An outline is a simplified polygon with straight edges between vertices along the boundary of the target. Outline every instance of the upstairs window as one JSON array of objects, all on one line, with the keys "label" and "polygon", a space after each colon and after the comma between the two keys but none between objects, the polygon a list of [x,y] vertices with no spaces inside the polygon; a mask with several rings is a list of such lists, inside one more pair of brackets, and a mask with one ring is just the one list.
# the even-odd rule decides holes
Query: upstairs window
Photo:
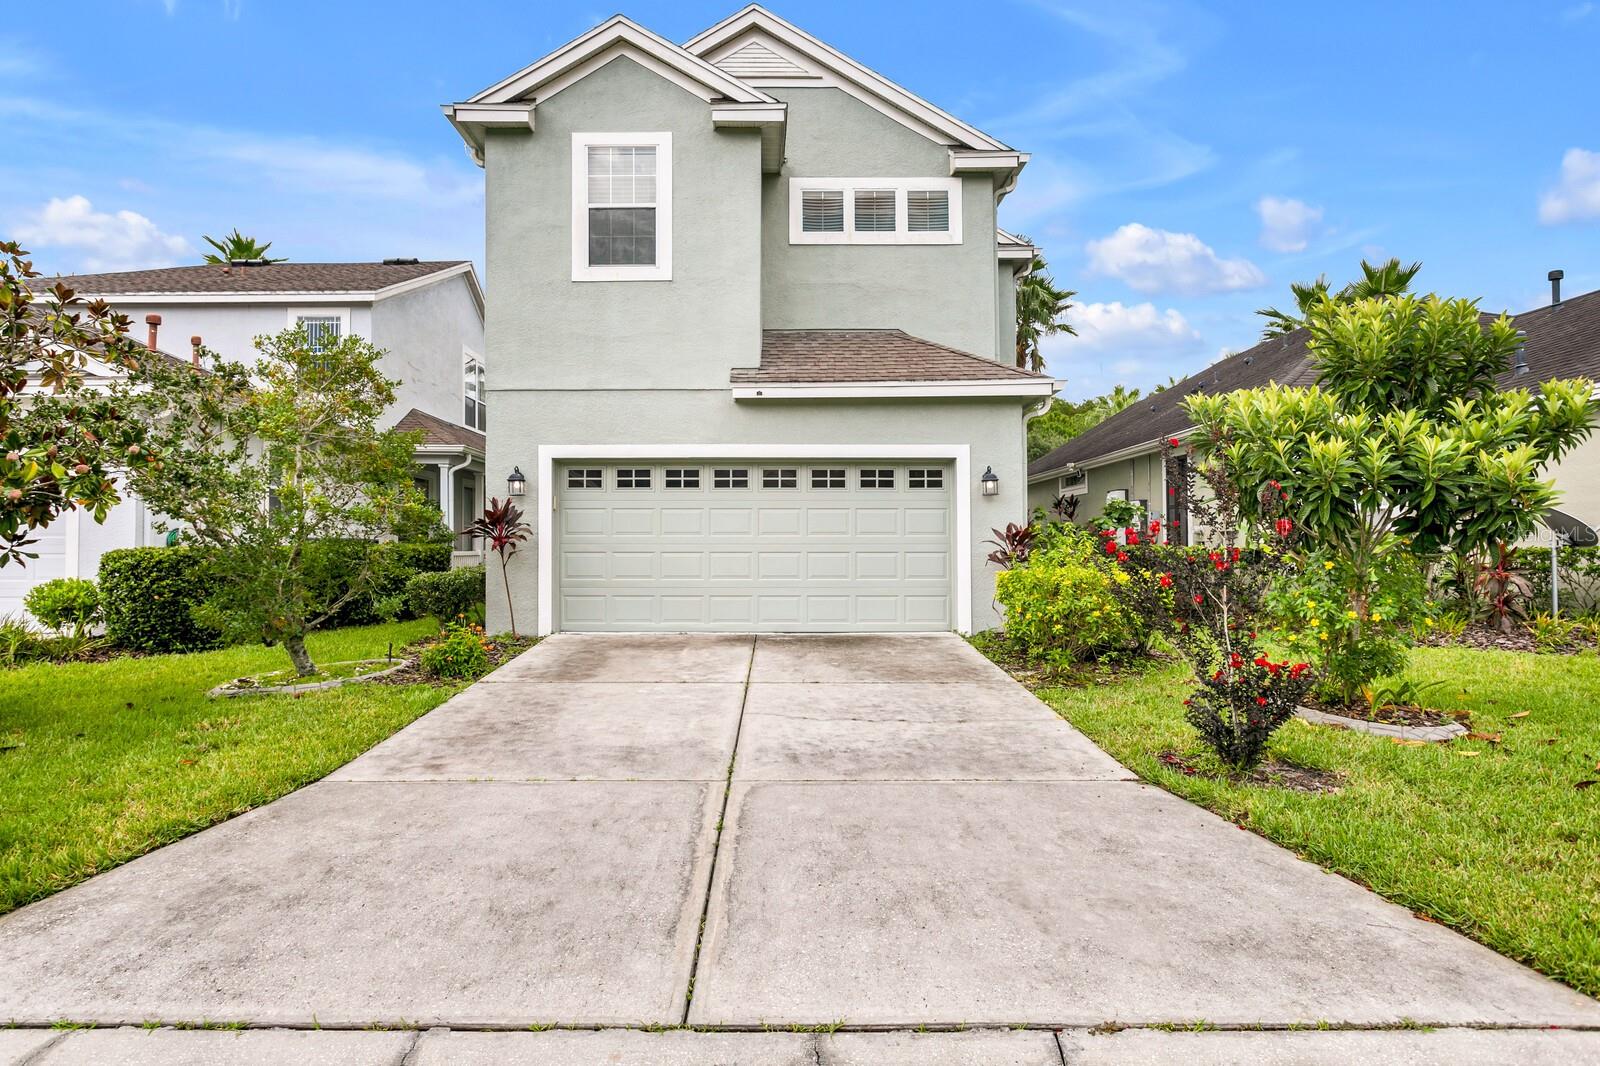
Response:
[{"label": "upstairs window", "polygon": [[952,177],[904,178],[790,178],[790,244],[962,244],[960,202],[961,179]]},{"label": "upstairs window", "polygon": [[671,275],[671,133],[615,134],[572,134],[573,239],[573,281],[636,280],[669,280]]},{"label": "upstairs window", "polygon": [[464,370],[464,425],[481,431],[486,430],[486,406],[484,388],[485,374],[483,362],[470,355],[465,359]]},{"label": "upstairs window", "polygon": [[343,323],[340,315],[297,315],[294,322],[304,330],[311,351],[320,352],[337,343],[342,335]]}]

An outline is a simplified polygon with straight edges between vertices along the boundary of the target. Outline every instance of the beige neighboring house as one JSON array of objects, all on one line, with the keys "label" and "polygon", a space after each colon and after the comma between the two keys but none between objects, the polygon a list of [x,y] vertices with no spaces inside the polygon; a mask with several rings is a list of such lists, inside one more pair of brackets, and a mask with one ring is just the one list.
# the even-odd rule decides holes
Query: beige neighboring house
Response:
[{"label": "beige neighboring house", "polygon": [[[101,298],[132,319],[131,333],[150,348],[189,361],[196,343],[226,359],[250,363],[255,357],[254,338],[302,323],[313,340],[355,333],[385,350],[382,373],[400,383],[384,424],[425,434],[416,452],[416,485],[440,508],[450,529],[460,528],[480,511],[487,495],[484,467],[486,425],[483,294],[471,262],[394,259],[381,262],[337,263],[235,263],[68,276],[46,280],[49,287],[59,280],[86,299]],[[25,566],[0,568],[0,616],[21,611],[26,591],[40,582],[59,577],[97,577],[100,555],[114,549],[164,543],[144,502],[132,496],[113,509],[103,524],[74,510],[58,518],[27,550],[39,554]],[[482,560],[481,547],[466,538],[457,538],[455,565],[472,565]]]},{"label": "beige neighboring house", "polygon": [[[1293,386],[1314,385],[1317,375],[1302,331],[1294,331],[1228,357],[1158,393],[1146,397],[1029,464],[1029,509],[1050,508],[1058,497],[1078,498],[1073,520],[1080,523],[1100,513],[1108,499],[1117,498],[1144,504],[1149,518],[1180,518],[1180,529],[1189,526],[1163,470],[1162,443],[1173,437],[1185,438],[1193,429],[1181,402],[1192,394],[1226,392],[1276,383]],[[1600,290],[1562,300],[1557,277],[1553,277],[1552,303],[1514,316],[1514,324],[1526,337],[1512,368],[1498,378],[1502,388],[1526,387],[1545,380],[1582,377],[1600,381]],[[1600,435],[1600,431],[1549,470],[1562,496],[1557,508],[1591,528],[1600,527]]]}]

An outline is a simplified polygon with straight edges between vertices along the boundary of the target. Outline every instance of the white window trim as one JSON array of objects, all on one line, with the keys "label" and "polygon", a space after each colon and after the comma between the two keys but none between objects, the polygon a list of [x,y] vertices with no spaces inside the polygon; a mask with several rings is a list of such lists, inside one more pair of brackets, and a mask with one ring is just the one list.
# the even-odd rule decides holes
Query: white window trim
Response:
[{"label": "white window trim", "polygon": [[486,411],[487,374],[486,363],[483,356],[463,343],[462,348],[461,398],[457,409],[460,415],[459,424],[483,433],[483,428],[465,422],[465,401],[467,394],[466,368],[471,363],[476,362],[483,373],[484,384],[480,385],[477,398],[480,412]]},{"label": "white window trim", "polygon": [[1076,486],[1069,486],[1065,483],[1069,475],[1061,475],[1057,480],[1057,495],[1084,495],[1088,489],[1088,482],[1087,471],[1080,471],[1083,480]]},{"label": "white window trim", "polygon": [[946,489],[952,495],[953,523],[955,617],[957,632],[972,633],[972,491],[970,445],[727,445],[704,447],[683,444],[615,445],[539,445],[536,459],[538,603],[537,636],[554,632],[554,542],[555,496],[554,469],[557,461],[621,459],[699,461],[708,466],[717,462],[761,459],[868,460],[902,461],[911,459],[942,460],[954,463],[953,479]]},{"label": "white window trim", "polygon": [[292,329],[300,318],[338,318],[340,322],[340,338],[350,335],[351,310],[347,307],[309,306],[292,307],[287,308],[286,325]]},{"label": "white window trim", "polygon": [[[672,276],[672,134],[667,132],[605,133],[573,132],[571,136],[571,261],[573,281],[670,281]],[[594,146],[648,146],[656,148],[656,263],[651,265],[617,265],[591,266],[588,261],[588,206],[587,149]]]},{"label": "white window trim", "polygon": [[[962,243],[962,179],[955,177],[899,178],[797,178],[789,181],[789,239],[791,244],[926,245],[954,245]],[[907,193],[912,190],[947,191],[949,206],[949,230],[941,232],[910,232],[907,228]],[[854,191],[888,190],[896,193],[896,228],[892,231],[858,232],[854,230]],[[844,195],[844,229],[839,232],[806,232],[803,228],[803,193],[811,190],[841,191]]]}]

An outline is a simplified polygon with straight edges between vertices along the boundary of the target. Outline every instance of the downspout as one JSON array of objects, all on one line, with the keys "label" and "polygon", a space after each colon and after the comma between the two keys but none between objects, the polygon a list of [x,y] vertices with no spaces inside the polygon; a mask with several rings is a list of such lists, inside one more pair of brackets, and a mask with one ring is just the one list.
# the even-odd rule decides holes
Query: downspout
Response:
[{"label": "downspout", "polygon": [[444,476],[446,484],[441,489],[441,493],[446,525],[452,533],[452,551],[455,551],[456,517],[454,513],[455,507],[454,482],[455,474],[469,465],[472,460],[470,454],[465,454],[461,462],[454,466],[446,468]]}]

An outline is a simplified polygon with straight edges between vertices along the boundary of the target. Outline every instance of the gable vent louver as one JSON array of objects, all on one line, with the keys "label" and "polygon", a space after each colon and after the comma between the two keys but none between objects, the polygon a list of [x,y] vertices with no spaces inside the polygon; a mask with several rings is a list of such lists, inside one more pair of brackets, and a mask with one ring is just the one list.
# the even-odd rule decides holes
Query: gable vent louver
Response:
[{"label": "gable vent louver", "polygon": [[777,78],[810,76],[810,72],[793,62],[781,56],[759,41],[752,41],[734,50],[716,62],[716,66],[732,76],[740,78]]}]

